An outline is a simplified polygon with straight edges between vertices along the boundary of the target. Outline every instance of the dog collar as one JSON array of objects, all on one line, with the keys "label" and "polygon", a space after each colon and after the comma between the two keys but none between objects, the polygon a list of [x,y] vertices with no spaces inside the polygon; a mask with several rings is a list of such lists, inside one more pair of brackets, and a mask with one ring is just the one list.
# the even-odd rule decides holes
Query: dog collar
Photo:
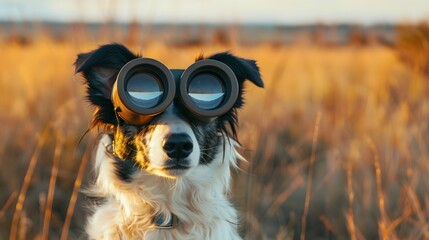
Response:
[{"label": "dog collar", "polygon": [[153,223],[157,229],[170,229],[175,227],[176,225],[177,227],[178,220],[177,216],[171,213],[170,221],[166,223],[165,222],[165,217],[164,215],[160,213],[161,214],[156,214],[153,219]]}]

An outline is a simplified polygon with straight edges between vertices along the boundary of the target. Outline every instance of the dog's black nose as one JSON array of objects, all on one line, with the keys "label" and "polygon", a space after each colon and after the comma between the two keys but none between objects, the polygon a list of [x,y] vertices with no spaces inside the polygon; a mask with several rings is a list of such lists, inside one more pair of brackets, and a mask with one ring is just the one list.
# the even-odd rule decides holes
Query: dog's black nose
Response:
[{"label": "dog's black nose", "polygon": [[165,139],[163,146],[164,150],[170,158],[184,158],[188,156],[189,156],[193,149],[193,145],[192,140],[189,135],[185,134],[172,134]]}]

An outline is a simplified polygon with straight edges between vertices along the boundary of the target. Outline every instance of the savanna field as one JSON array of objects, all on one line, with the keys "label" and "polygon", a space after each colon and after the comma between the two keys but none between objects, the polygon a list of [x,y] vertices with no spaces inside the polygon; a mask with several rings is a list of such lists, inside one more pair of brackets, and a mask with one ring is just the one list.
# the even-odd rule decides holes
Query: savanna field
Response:
[{"label": "savanna field", "polygon": [[[242,170],[234,173],[234,185],[231,196],[241,215],[241,234],[247,239],[429,239],[429,31],[415,34],[416,29],[398,35],[396,43],[389,46],[378,44],[325,46],[303,43],[284,45],[265,43],[249,45],[215,43],[180,46],[147,40],[144,44],[127,43],[127,47],[145,56],[157,59],[170,68],[187,68],[201,52],[207,55],[221,51],[230,50],[236,55],[257,60],[265,83],[265,89],[259,89],[248,83],[245,106],[239,113],[239,139],[243,147],[241,151],[248,161],[239,163]],[[83,78],[74,74],[73,63],[78,53],[88,51],[110,41],[75,36],[60,41],[42,33],[30,42],[7,40],[0,41],[0,239],[84,239],[84,225],[90,202],[82,192],[93,177],[91,153],[97,138],[97,130],[90,131],[78,145],[79,138],[88,127],[93,109],[84,98]]]}]

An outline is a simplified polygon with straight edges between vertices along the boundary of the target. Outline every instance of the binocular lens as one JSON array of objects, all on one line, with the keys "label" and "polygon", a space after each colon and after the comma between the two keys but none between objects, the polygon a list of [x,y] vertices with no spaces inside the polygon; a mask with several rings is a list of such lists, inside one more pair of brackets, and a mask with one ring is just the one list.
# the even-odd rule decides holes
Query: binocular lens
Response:
[{"label": "binocular lens", "polygon": [[163,98],[164,92],[164,87],[161,80],[158,76],[147,71],[138,71],[132,75],[128,80],[126,86],[126,90],[131,97],[131,98],[139,107],[144,108],[152,108],[159,104]]},{"label": "binocular lens", "polygon": [[225,86],[222,80],[217,76],[213,74],[207,73],[200,73],[192,78],[189,83],[188,88],[188,94],[197,107],[201,109],[208,110],[214,109],[220,106],[225,98]]}]

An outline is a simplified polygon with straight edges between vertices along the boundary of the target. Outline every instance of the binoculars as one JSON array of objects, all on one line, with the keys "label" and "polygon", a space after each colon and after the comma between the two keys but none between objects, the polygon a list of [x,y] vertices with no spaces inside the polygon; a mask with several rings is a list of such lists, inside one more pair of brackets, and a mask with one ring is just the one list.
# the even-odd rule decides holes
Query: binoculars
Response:
[{"label": "binoculars", "polygon": [[237,100],[239,92],[239,87],[237,79],[233,71],[225,64],[217,60],[207,59],[201,60],[194,63],[186,69],[169,69],[163,64],[155,59],[147,58],[137,58],[130,61],[123,66],[119,72],[113,87],[112,96],[112,101],[118,116],[128,123],[139,125],[146,124],[152,120],[155,116],[160,114],[165,111],[175,98],[179,98],[187,111],[194,117],[202,121],[209,121],[229,111],[234,105]]}]

